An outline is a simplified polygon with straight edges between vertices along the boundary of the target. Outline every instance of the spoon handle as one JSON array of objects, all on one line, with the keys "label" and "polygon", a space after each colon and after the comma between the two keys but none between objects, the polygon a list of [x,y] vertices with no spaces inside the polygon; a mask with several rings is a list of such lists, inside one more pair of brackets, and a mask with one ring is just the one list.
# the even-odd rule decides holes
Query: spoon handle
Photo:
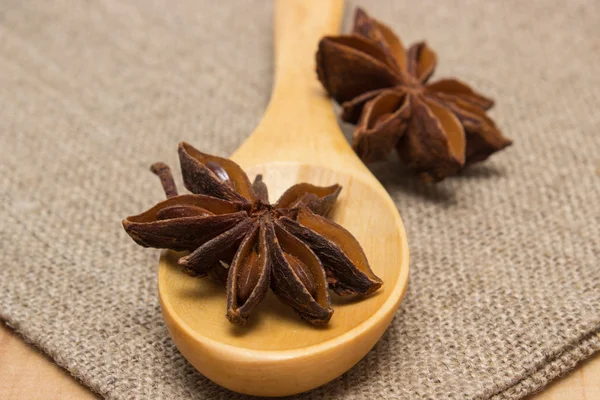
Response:
[{"label": "spoon handle", "polygon": [[274,16],[275,75],[271,99],[261,122],[254,132],[231,158],[246,167],[266,162],[288,161],[329,166],[338,169],[351,169],[355,171],[365,172],[366,168],[357,158],[340,129],[331,102],[317,78],[315,58],[319,40],[324,36],[338,33],[344,9],[344,0],[276,0]]},{"label": "spoon handle", "polygon": [[[274,30],[275,76],[271,103],[284,104],[300,100],[312,103],[317,98],[323,99],[324,92],[317,79],[315,57],[319,41],[323,36],[338,34],[344,9],[344,0],[276,0],[274,14]],[[297,117],[305,117],[309,116],[301,114]]]}]

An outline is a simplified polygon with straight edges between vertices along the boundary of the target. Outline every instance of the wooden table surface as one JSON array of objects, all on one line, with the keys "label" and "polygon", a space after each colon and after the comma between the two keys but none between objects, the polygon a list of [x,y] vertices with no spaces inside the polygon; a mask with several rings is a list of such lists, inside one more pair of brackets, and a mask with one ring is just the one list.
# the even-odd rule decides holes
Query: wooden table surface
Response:
[{"label": "wooden table surface", "polygon": [[[0,398],[4,400],[19,400],[23,399],[34,400],[80,400],[97,399],[99,398],[71,377],[68,373],[57,366],[47,357],[21,340],[18,336],[0,321]],[[591,359],[583,363],[571,373],[549,385],[545,390],[527,399],[530,400],[593,400],[600,399],[600,353]]]}]

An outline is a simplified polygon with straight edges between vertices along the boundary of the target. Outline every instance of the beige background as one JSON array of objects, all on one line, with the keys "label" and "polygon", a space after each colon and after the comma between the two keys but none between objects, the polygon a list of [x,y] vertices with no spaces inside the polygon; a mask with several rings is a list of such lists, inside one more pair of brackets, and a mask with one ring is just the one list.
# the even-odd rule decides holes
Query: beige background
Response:
[{"label": "beige background", "polygon": [[[163,325],[156,297],[155,269],[158,253],[138,248],[121,232],[120,218],[145,208],[162,197],[158,182],[146,170],[151,161],[160,160],[176,165],[175,144],[184,138],[205,151],[226,155],[232,152],[257,123],[267,102],[272,73],[270,2],[240,1],[226,8],[222,2],[101,1],[8,1],[0,3],[0,188],[0,316],[86,384],[108,398],[227,398],[232,395],[198,375],[175,350]],[[599,98],[600,26],[594,0],[506,1],[370,1],[371,12],[397,28],[407,42],[427,38],[442,62],[435,76],[458,75],[499,101],[492,114],[516,145],[486,163],[430,188],[405,175],[395,160],[372,168],[396,202],[408,229],[412,257],[411,280],[407,297],[389,330],[371,353],[349,373],[303,398],[369,399],[383,396],[399,398],[518,398],[529,394],[600,349],[600,272],[598,268],[600,227],[600,171]]]}]

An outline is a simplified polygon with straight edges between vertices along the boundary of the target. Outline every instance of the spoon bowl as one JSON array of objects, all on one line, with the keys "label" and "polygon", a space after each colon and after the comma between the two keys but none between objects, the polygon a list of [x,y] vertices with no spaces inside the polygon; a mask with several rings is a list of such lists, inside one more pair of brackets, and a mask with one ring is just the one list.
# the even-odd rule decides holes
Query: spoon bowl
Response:
[{"label": "spoon bowl", "polygon": [[361,243],[374,271],[385,282],[380,290],[365,299],[332,296],[333,315],[328,325],[317,328],[301,320],[287,307],[270,294],[254,313],[245,327],[231,325],[225,317],[224,288],[208,279],[196,279],[181,272],[177,265],[178,253],[165,251],[160,261],[159,288],[162,309],[170,334],[179,350],[201,373],[220,385],[240,393],[267,396],[279,396],[299,393],[321,385],[337,377],[357,363],[374,345],[388,326],[405,292],[408,275],[408,251],[403,228],[394,204],[387,196],[381,196],[381,189],[370,182],[345,173],[324,167],[291,163],[261,164],[249,170],[250,175],[261,172],[276,198],[293,183],[308,181],[322,186],[339,182],[344,188],[336,206],[332,211],[333,219],[348,229]]},{"label": "spoon bowl", "polygon": [[330,103],[321,89],[314,72],[314,53],[320,37],[338,31],[344,3],[340,0],[281,0],[276,3],[275,22],[276,75],[272,98],[261,124],[232,157],[252,177],[260,173],[268,187],[271,203],[294,183],[305,182],[325,186],[338,183],[343,189],[330,217],[351,232],[361,244],[374,271],[384,282],[382,288],[367,298],[339,297],[331,293],[334,313],[327,326],[315,327],[303,321],[270,293],[255,311],[245,327],[233,326],[225,317],[225,289],[208,279],[193,278],[180,271],[177,265],[178,253],[166,250],[161,257],[158,277],[161,306],[168,330],[175,344],[188,361],[201,373],[221,386],[240,393],[265,396],[285,396],[307,391],[331,381],[352,367],[374,346],[390,323],[406,291],[409,267],[407,239],[397,208],[385,190],[356,156],[341,133]]}]

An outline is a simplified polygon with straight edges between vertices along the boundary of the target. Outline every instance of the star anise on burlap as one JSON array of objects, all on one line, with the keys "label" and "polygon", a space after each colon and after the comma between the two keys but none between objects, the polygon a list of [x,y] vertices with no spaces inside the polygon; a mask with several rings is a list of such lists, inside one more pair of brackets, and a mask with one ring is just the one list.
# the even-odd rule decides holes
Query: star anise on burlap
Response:
[{"label": "star anise on burlap", "polygon": [[484,160],[494,153],[510,145],[512,141],[504,137],[493,121],[485,112],[494,105],[492,100],[476,92],[466,84],[454,78],[442,79],[428,84],[437,62],[437,56],[424,41],[414,44],[406,51],[401,41],[389,27],[370,17],[360,7],[356,11],[352,34],[321,38],[317,54],[317,71],[319,79],[327,91],[343,108],[342,119],[357,125],[354,134],[353,147],[364,162],[370,162],[386,158],[391,150],[395,148],[404,164],[426,181],[438,181],[456,173],[469,164]]},{"label": "star anise on burlap", "polygon": [[169,167],[162,163],[153,164],[152,171],[160,177],[167,199],[139,215],[127,217],[122,223],[126,231],[136,243],[145,247],[166,248],[178,251],[188,250],[192,253],[179,259],[178,264],[186,274],[198,277],[208,276],[227,284],[227,317],[232,323],[244,324],[253,310],[264,299],[269,287],[282,302],[290,306],[304,319],[316,325],[327,323],[332,315],[328,287],[340,295],[367,295],[377,290],[383,283],[372,271],[360,245],[350,232],[326,217],[333,206],[341,190],[339,185],[323,187],[302,183],[291,186],[272,206],[268,201],[268,190],[259,174],[252,185],[245,172],[231,160],[203,153],[186,143],[180,143],[179,156],[185,187],[193,193],[179,196]]}]

